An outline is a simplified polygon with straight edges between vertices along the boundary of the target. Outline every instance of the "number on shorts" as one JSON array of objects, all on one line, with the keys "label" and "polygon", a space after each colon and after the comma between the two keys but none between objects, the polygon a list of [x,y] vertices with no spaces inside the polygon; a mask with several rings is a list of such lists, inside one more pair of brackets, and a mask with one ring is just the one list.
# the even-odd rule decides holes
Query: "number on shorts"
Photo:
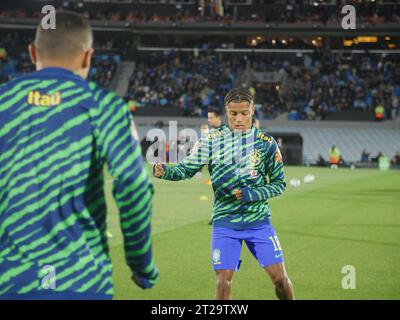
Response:
[{"label": "number on shorts", "polygon": [[270,236],[269,238],[272,242],[274,247],[274,251],[280,251],[282,250],[281,247],[278,237],[276,235],[274,236]]}]

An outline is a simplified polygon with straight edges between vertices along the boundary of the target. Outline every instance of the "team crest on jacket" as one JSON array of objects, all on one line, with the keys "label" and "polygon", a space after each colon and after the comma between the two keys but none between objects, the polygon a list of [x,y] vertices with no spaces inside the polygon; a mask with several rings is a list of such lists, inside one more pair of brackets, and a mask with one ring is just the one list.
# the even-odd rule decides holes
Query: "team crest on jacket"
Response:
[{"label": "team crest on jacket", "polygon": [[253,167],[257,166],[260,163],[261,159],[261,152],[257,149],[253,149],[250,153],[250,162]]}]

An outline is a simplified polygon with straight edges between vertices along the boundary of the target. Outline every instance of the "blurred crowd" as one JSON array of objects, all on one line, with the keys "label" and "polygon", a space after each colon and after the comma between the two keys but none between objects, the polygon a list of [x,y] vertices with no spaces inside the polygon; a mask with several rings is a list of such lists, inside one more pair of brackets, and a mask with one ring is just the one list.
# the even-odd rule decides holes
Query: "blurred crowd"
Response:
[{"label": "blurred crowd", "polygon": [[223,99],[226,92],[232,88],[245,67],[245,61],[241,56],[236,56],[229,59],[224,59],[217,55],[200,53],[198,55],[172,51],[140,54],[136,56],[136,65],[134,73],[131,78],[129,89],[125,99],[138,101],[140,106],[160,106],[181,108],[184,116],[197,116],[206,117],[207,111],[211,106],[221,110],[223,103]]},{"label": "blurred crowd", "polygon": [[[81,1],[64,1],[62,8],[77,11],[94,20],[123,21],[128,23],[149,22],[172,22],[176,23],[215,22],[228,24],[238,22],[250,23],[254,22],[269,23],[295,23],[310,22],[327,23],[340,21],[342,17],[341,8],[346,4],[351,4],[356,8],[357,16],[362,22],[374,25],[385,22],[400,22],[400,11],[397,4],[380,5],[375,1],[338,0],[332,5],[324,5],[322,1],[316,0],[311,3],[304,0],[254,0],[251,5],[231,6],[224,6],[222,15],[222,10],[212,6],[206,6],[203,10],[196,4],[166,4],[162,3],[142,4],[132,0],[132,3],[108,4],[101,3],[97,5],[85,3]],[[14,17],[18,18],[31,17],[40,17],[40,10],[28,9],[19,10],[8,9],[0,12],[0,17]]]},{"label": "blurred crowd", "polygon": [[319,119],[323,120],[328,113],[345,110],[374,111],[382,106],[385,119],[394,117],[399,108],[400,90],[400,57],[396,55],[370,55],[366,54],[340,55],[333,55],[328,52],[324,52],[312,59],[305,57],[303,66],[299,68],[287,68],[290,78],[293,82],[292,90],[283,97],[286,109],[289,113],[289,119],[295,120],[304,119],[314,120]]},{"label": "blurred crowd", "polygon": [[[2,34],[0,41],[0,83],[3,83],[21,75],[34,71],[34,66],[31,61],[29,56],[27,44],[32,41],[32,36],[14,32],[10,33]],[[95,44],[95,48],[99,50],[93,57],[92,63],[89,75],[89,79],[96,82],[103,87],[109,88],[117,67],[121,60],[121,56],[113,51],[109,51],[110,47],[110,43],[104,42],[99,44]]]},{"label": "blurred crowd", "polygon": [[233,86],[242,84],[242,76],[250,69],[259,72],[275,72],[286,75],[284,83],[271,85],[261,88],[253,88],[256,93],[256,102],[257,116],[262,119],[273,119],[284,112],[288,113],[289,120],[324,120],[327,115],[338,111],[349,110],[374,113],[378,108],[383,114],[381,119],[394,118],[400,107],[400,58],[396,55],[334,55],[327,52],[316,53],[311,56],[303,55],[294,61],[275,56],[273,60],[268,57],[263,58],[259,55],[236,54],[228,57],[222,54],[204,53],[195,54],[170,51],[137,55],[136,69],[132,77],[126,99],[135,100],[142,106],[151,106],[180,107],[186,116],[205,116],[208,108],[223,110],[223,95]]},{"label": "blurred crowd", "polygon": [[[207,110],[211,108],[222,111],[224,94],[231,88],[240,85],[255,86],[251,88],[256,94],[256,110],[258,119],[273,119],[286,112],[289,120],[323,120],[330,114],[344,110],[373,113],[377,121],[395,118],[400,109],[400,56],[395,54],[335,54],[327,50],[317,49],[312,53],[285,54],[279,53],[222,53],[207,49],[187,52],[179,51],[134,51],[126,40],[101,38],[95,41],[95,52],[90,73],[90,79],[109,89],[117,67],[130,49],[129,60],[135,61],[135,68],[130,80],[125,98],[135,107],[152,107],[179,108],[184,116],[195,116],[206,117]],[[27,46],[33,36],[15,32],[2,34],[0,41],[0,83],[34,70],[27,51]],[[260,84],[260,80],[247,78],[253,73],[279,75],[279,81],[268,81]]]}]

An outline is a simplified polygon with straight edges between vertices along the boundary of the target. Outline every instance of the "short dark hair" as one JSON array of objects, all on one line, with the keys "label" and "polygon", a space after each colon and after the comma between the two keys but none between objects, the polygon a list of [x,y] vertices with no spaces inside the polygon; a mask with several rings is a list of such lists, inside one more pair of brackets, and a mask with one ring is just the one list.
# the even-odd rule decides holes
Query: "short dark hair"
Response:
[{"label": "short dark hair", "polygon": [[55,17],[56,23],[55,29],[44,29],[41,22],[37,28],[34,43],[40,55],[49,58],[60,59],[70,58],[82,51],[86,51],[92,47],[93,39],[92,31],[88,19],[74,12],[66,11],[56,11]]},{"label": "short dark hair", "polygon": [[209,108],[208,111],[208,113],[214,113],[216,117],[220,117],[222,116],[222,112],[220,110],[213,108]]},{"label": "short dark hair", "polygon": [[230,102],[246,102],[253,103],[254,101],[254,96],[249,89],[244,88],[240,87],[236,87],[236,88],[230,90],[226,95],[224,99],[224,103],[226,107]]}]

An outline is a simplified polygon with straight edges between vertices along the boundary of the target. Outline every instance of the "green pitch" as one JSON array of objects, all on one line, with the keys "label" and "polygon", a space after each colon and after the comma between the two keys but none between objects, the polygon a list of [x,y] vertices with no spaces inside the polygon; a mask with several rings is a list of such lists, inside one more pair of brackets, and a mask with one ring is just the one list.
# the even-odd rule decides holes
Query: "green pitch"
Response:
[{"label": "green pitch", "polygon": [[[286,180],[296,177],[302,180],[307,173],[315,174],[314,184],[302,184],[297,188],[288,186],[283,196],[271,200],[272,219],[284,251],[287,269],[294,286],[297,299],[400,299],[400,171],[383,172],[376,170],[323,169],[319,168],[286,167]],[[213,299],[215,282],[210,259],[210,242],[211,228],[208,224],[213,197],[211,187],[203,182],[208,176],[181,182],[154,180],[155,188],[153,223],[153,249],[161,277],[158,285],[150,290],[141,290],[130,281],[130,273],[124,262],[122,240],[119,228],[117,210],[111,196],[111,180],[107,179],[106,185],[109,210],[109,230],[113,236],[110,241],[116,299]],[[233,288],[233,299],[275,299],[273,287],[266,275],[244,245],[242,252],[242,265],[240,271],[235,274]],[[342,285],[344,265],[353,265],[356,271],[356,289],[343,290]]]}]

